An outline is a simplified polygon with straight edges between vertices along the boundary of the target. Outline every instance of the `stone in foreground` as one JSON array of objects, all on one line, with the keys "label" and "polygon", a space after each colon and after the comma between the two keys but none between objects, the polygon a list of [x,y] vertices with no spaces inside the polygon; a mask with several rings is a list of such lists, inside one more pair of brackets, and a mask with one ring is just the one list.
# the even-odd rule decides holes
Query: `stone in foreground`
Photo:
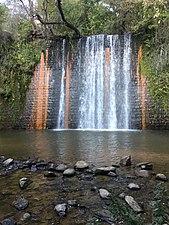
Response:
[{"label": "stone in foreground", "polygon": [[99,189],[99,193],[101,198],[106,199],[110,196],[110,192],[109,192],[105,189]]},{"label": "stone in foreground", "polygon": [[11,219],[3,219],[5,220],[1,221],[1,224],[4,225],[16,225],[16,222]]},{"label": "stone in foreground", "polygon": [[14,207],[19,210],[23,210],[27,208],[29,203],[28,204],[28,200],[23,197],[19,197],[16,199],[17,200],[13,202]]},{"label": "stone in foreground", "polygon": [[166,176],[164,174],[160,173],[156,174],[155,180],[156,178],[156,180],[167,181],[168,180]]},{"label": "stone in foreground", "polygon": [[64,202],[63,204],[57,204],[54,209],[58,214],[60,217],[61,215],[61,217],[66,215],[67,206]]},{"label": "stone in foreground", "polygon": [[19,185],[21,189],[25,189],[29,184],[30,183],[30,179],[29,179],[25,177],[21,178],[19,181]]},{"label": "stone in foreground", "polygon": [[127,203],[133,210],[134,211],[138,213],[142,212],[143,211],[136,201],[134,199],[132,196],[125,196],[125,200]]},{"label": "stone in foreground", "polygon": [[130,183],[128,186],[129,189],[132,190],[140,190],[141,187],[138,185],[134,183]]}]

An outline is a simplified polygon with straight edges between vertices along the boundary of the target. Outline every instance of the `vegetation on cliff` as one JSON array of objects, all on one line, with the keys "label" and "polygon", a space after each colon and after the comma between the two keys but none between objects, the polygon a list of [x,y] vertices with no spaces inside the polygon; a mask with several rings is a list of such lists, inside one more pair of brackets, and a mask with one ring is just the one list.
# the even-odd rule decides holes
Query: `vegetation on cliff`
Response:
[{"label": "vegetation on cliff", "polygon": [[40,53],[48,41],[54,38],[66,37],[75,38],[80,36],[104,33],[111,34],[122,34],[125,32],[132,32],[138,41],[143,47],[143,57],[141,67],[141,73],[147,77],[149,81],[150,93],[153,98],[159,101],[164,109],[168,111],[169,87],[169,5],[167,0],[121,0],[63,0],[39,0],[35,1],[31,0],[26,1],[18,0],[13,1],[8,1],[8,5],[0,4],[0,39],[1,37],[0,48],[0,104],[4,105],[4,102],[11,107],[17,109],[15,115],[13,114],[14,118],[21,113],[24,103],[25,95],[36,63],[38,62]]}]

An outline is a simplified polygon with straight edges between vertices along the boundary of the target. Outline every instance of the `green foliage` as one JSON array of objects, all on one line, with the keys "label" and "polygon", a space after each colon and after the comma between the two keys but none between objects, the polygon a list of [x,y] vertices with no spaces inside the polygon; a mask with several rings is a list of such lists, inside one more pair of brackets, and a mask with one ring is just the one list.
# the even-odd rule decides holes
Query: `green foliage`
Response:
[{"label": "green foliage", "polygon": [[169,204],[169,198],[167,190],[164,183],[159,183],[155,188],[154,195],[155,193],[154,201],[152,203],[152,209],[153,213],[152,218],[152,225],[158,225],[167,224],[167,223],[169,220],[169,210],[168,212]]},{"label": "green foliage", "polygon": [[1,14],[0,19],[0,27],[2,27],[4,22],[5,22],[8,16],[8,12],[9,12],[8,8],[4,5],[3,6],[0,2],[0,16]]},{"label": "green foliage", "polygon": [[0,93],[4,100],[10,102],[8,103],[14,107],[19,101],[19,107],[22,108],[27,90],[33,73],[34,67],[34,65],[38,62],[39,58],[38,54],[36,52],[36,46],[37,42],[27,43],[29,42],[22,41],[19,41],[15,42],[10,46],[8,48],[2,49],[1,55],[3,56],[0,60],[1,61],[0,72],[1,80],[0,89]]},{"label": "green foliage", "polygon": [[119,192],[115,190],[113,195],[111,196],[110,200],[111,202],[109,206],[109,209],[113,215],[113,216],[117,223],[121,223],[127,225],[143,225],[145,224],[140,214],[138,214],[134,213],[130,207],[123,201],[125,200],[120,199],[119,196]]}]

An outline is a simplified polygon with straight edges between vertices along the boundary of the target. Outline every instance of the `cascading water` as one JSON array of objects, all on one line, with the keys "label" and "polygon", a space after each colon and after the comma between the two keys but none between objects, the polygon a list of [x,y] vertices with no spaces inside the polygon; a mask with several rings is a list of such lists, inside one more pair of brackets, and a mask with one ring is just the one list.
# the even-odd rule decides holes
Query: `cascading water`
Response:
[{"label": "cascading water", "polygon": [[65,86],[64,82],[65,72],[66,59],[65,58],[65,40],[63,40],[62,51],[62,56],[61,67],[62,65],[61,72],[61,77],[60,94],[59,106],[58,121],[58,127],[56,128],[64,128],[65,118]]},{"label": "cascading water", "polygon": [[[76,109],[69,117],[72,123],[71,115],[77,113],[75,128],[86,129],[128,129],[130,121],[129,119],[130,115],[130,102],[129,98],[130,88],[131,66],[131,34],[127,32],[124,36],[114,35],[99,35],[87,37],[86,39],[80,39],[77,47],[76,58],[76,76],[77,76],[76,85],[77,90],[70,94],[69,105],[76,105]],[[65,110],[65,87],[64,85],[65,65],[64,61],[66,60],[65,52],[63,52],[62,59],[62,73],[60,93],[60,101],[58,115],[58,121],[57,128],[64,128]],[[73,89],[74,82],[70,82],[71,89]],[[65,51],[65,42],[63,42],[63,51]],[[72,99],[76,99],[75,103],[71,103]],[[75,76],[73,70],[72,68],[72,76]]]}]

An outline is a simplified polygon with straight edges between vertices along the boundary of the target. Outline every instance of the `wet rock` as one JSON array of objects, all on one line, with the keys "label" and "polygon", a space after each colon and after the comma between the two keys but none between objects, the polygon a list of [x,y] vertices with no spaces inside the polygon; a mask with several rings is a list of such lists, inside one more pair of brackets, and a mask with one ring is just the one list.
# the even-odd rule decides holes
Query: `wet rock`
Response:
[{"label": "wet rock", "polygon": [[21,221],[30,220],[31,218],[31,214],[29,213],[24,213],[22,217],[21,216]]},{"label": "wet rock", "polygon": [[66,215],[67,207],[68,206],[64,203],[62,204],[57,204],[54,208],[55,211],[57,211],[58,215],[61,216],[61,217]]},{"label": "wet rock", "polygon": [[138,177],[146,178],[149,177],[149,172],[146,170],[136,170],[135,172]]},{"label": "wet rock", "polygon": [[132,162],[131,160],[131,156],[130,155],[128,156],[123,157],[120,161],[120,165],[125,166],[131,166]]},{"label": "wet rock", "polygon": [[123,192],[119,194],[119,198],[124,199],[125,199],[126,194]]},{"label": "wet rock", "polygon": [[51,171],[56,171],[56,167],[58,166],[54,163],[50,163],[48,166],[48,170]]},{"label": "wet rock", "polygon": [[137,163],[136,166],[137,167],[141,167],[143,165],[149,164],[151,162],[139,162],[141,163]]},{"label": "wet rock", "polygon": [[142,212],[143,211],[136,201],[134,199],[132,196],[125,196],[125,200],[127,203],[133,210],[134,211],[138,213]]},{"label": "wet rock", "polygon": [[68,166],[64,164],[61,164],[56,167],[56,171],[60,172],[64,172],[67,168],[68,170]]},{"label": "wet rock", "polygon": [[132,190],[140,190],[141,187],[138,185],[134,183],[130,183],[128,186],[129,189]]},{"label": "wet rock", "polygon": [[31,171],[33,172],[37,171],[37,169],[36,165],[31,165]]},{"label": "wet rock", "polygon": [[153,168],[153,164],[149,162],[143,162],[136,164],[136,167],[140,167],[141,169],[148,170],[152,170]]},{"label": "wet rock", "polygon": [[23,179],[22,177],[19,181],[19,185],[21,189],[23,189],[27,187],[30,183],[30,179],[29,179],[25,177]]},{"label": "wet rock", "polygon": [[14,220],[10,219],[3,219],[5,220],[1,221],[1,224],[4,225],[17,225],[17,224]]},{"label": "wet rock", "polygon": [[68,200],[68,205],[71,206],[78,206],[77,200]]},{"label": "wet rock", "polygon": [[93,180],[93,175],[85,175],[83,174],[79,176],[79,180],[84,180],[89,181]]},{"label": "wet rock", "polygon": [[112,213],[110,211],[103,209],[105,210],[100,211],[96,213],[95,212],[95,217],[99,219],[101,221],[106,222],[106,224],[108,224],[115,225],[114,221],[114,217]]},{"label": "wet rock", "polygon": [[47,177],[56,177],[56,174],[54,172],[50,171],[45,171],[44,176]]},{"label": "wet rock", "polygon": [[79,161],[75,164],[75,168],[78,169],[83,169],[88,168],[88,163],[87,163],[84,161]]},{"label": "wet rock", "polygon": [[113,177],[117,177],[117,174],[113,172],[110,172],[106,175]]},{"label": "wet rock", "polygon": [[73,168],[70,168],[66,169],[63,173],[64,176],[74,176],[75,174],[75,170]]},{"label": "wet rock", "polygon": [[41,161],[36,164],[36,168],[39,170],[43,170],[47,168],[47,164],[46,161]]},{"label": "wet rock", "polygon": [[110,172],[115,172],[116,170],[116,168],[112,166],[108,166],[106,167],[102,167],[96,168],[95,173],[95,175],[106,175]]},{"label": "wet rock", "polygon": [[27,208],[29,203],[28,204],[28,200],[23,197],[19,197],[16,199],[17,200],[13,202],[14,207],[19,210],[23,210]]},{"label": "wet rock", "polygon": [[12,164],[14,160],[15,159],[9,158],[4,161],[3,162],[3,166],[6,167]]},{"label": "wet rock", "polygon": [[167,181],[168,180],[166,176],[164,175],[165,174],[160,173],[156,174],[155,180],[156,179],[157,180],[163,181]]},{"label": "wet rock", "polygon": [[99,189],[99,193],[101,198],[106,199],[110,196],[110,192],[105,189]]}]

